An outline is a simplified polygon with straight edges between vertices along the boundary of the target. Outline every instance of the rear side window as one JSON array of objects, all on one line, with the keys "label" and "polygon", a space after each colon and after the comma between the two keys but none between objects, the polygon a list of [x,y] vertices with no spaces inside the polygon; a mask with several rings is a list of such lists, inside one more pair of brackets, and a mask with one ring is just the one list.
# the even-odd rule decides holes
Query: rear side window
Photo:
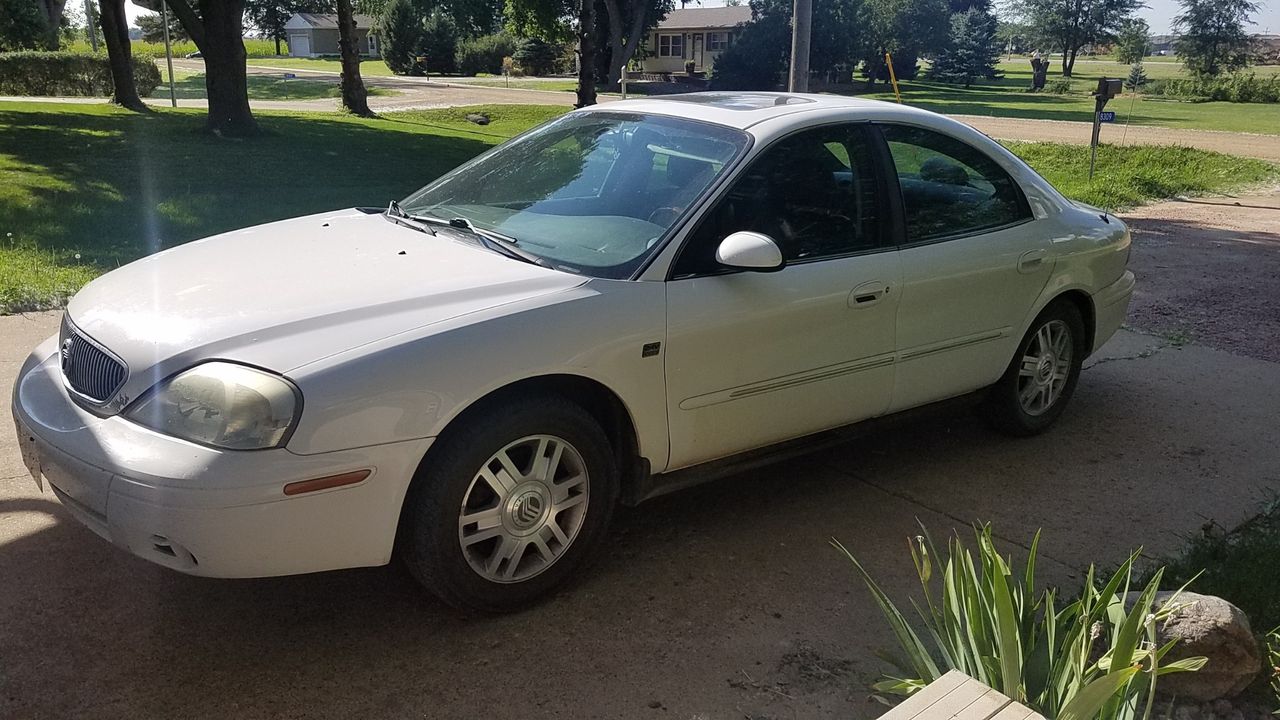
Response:
[{"label": "rear side window", "polygon": [[908,243],[912,243],[970,234],[1017,223],[1031,218],[1031,212],[1021,191],[1012,177],[985,153],[957,139],[925,129],[905,126],[883,125],[881,129],[894,163],[903,200]]}]

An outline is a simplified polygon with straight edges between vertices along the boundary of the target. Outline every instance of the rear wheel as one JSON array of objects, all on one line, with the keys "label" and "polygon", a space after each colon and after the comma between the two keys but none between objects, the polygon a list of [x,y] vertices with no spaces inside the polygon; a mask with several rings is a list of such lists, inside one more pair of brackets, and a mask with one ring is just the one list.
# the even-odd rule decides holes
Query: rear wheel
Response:
[{"label": "rear wheel", "polygon": [[618,479],[607,437],[591,416],[578,405],[557,397],[525,398],[464,419],[465,425],[444,437],[434,447],[406,499],[402,520],[401,551],[410,570],[424,586],[457,608],[497,612],[513,610],[534,601],[563,584],[604,536],[618,496]]},{"label": "rear wheel", "polygon": [[1011,435],[1028,436],[1043,432],[1060,416],[1074,391],[1087,350],[1084,325],[1078,309],[1068,301],[1056,301],[1044,310],[1032,324],[1004,375],[989,391],[986,406],[987,414],[994,427]]}]

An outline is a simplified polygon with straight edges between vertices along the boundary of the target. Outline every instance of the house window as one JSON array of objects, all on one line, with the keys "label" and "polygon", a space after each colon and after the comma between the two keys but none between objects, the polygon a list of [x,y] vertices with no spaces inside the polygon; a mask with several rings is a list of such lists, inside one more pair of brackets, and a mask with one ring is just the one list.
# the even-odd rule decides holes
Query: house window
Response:
[{"label": "house window", "polygon": [[707,49],[710,51],[722,51],[726,49],[729,43],[728,38],[728,33],[716,32],[707,34]]},{"label": "house window", "polygon": [[668,35],[659,35],[658,40],[658,57],[667,57],[684,58],[684,53],[683,43],[684,37],[680,34],[672,34]]}]

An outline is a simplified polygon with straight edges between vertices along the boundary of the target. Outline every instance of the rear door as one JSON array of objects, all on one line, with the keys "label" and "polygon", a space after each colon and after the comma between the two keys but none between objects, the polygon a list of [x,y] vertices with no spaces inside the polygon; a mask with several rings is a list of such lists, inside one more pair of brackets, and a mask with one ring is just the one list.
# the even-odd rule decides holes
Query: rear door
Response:
[{"label": "rear door", "polygon": [[984,152],[952,136],[916,126],[885,124],[878,126],[892,161],[900,195],[906,235],[901,250],[903,282],[897,325],[898,366],[892,409],[900,410],[976,390],[997,381],[1012,357],[1021,329],[1050,276],[1049,236],[1041,236],[1026,200],[1015,180]]}]

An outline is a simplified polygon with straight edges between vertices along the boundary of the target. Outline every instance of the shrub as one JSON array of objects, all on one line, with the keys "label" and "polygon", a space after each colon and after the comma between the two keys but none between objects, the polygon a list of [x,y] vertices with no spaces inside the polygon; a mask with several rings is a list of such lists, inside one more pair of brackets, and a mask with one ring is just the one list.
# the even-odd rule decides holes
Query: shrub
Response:
[{"label": "shrub", "polygon": [[[114,88],[106,54],[88,54],[60,51],[23,51],[0,54],[0,95],[43,96],[109,96]],[[148,55],[134,55],[133,60],[135,81],[140,95],[148,95],[161,83],[161,76],[153,58]]]},{"label": "shrub", "polygon": [[1152,80],[1145,87],[1145,93],[1192,100],[1206,100],[1243,103],[1280,103],[1280,75],[1273,75],[1269,77],[1259,77],[1252,73],[1245,74],[1241,73],[1213,78],[1181,78]]},{"label": "shrub", "polygon": [[1125,720],[1149,716],[1157,677],[1172,672],[1198,670],[1207,660],[1197,657],[1162,664],[1161,660],[1174,644],[1156,645],[1156,625],[1179,610],[1176,593],[1158,606],[1154,598],[1162,575],[1158,570],[1142,591],[1129,595],[1135,553],[1100,587],[1090,566],[1077,599],[1064,604],[1052,588],[1036,595],[1034,573],[1039,534],[1031,542],[1025,570],[1018,572],[995,550],[989,525],[976,531],[977,559],[957,536],[948,543],[946,556],[941,555],[926,532],[915,539],[910,551],[926,602],[915,607],[933,643],[927,644],[856,559],[836,541],[831,542],[852,561],[889,624],[906,657],[900,677],[889,677],[874,686],[879,692],[908,696],[954,668],[1050,718]]},{"label": "shrub", "polygon": [[761,17],[740,27],[740,33],[733,44],[718,56],[713,65],[710,77],[710,89],[715,90],[773,90],[778,87],[780,77],[786,63],[785,55],[790,46],[790,30],[787,18],[774,14]]},{"label": "shrub", "polygon": [[552,72],[555,65],[558,53],[555,47],[545,41],[538,38],[527,38],[520,42],[518,48],[512,56],[514,60],[525,74],[536,76],[546,75]]},{"label": "shrub", "polygon": [[516,50],[516,39],[506,34],[494,34],[474,38],[460,42],[456,54],[456,65],[459,72],[464,75],[476,75],[482,73],[501,74],[503,67],[503,59],[514,54]]},{"label": "shrub", "polygon": [[1071,92],[1072,84],[1070,80],[1064,78],[1055,80],[1047,84],[1045,90],[1050,93],[1055,94],[1067,94]]}]

